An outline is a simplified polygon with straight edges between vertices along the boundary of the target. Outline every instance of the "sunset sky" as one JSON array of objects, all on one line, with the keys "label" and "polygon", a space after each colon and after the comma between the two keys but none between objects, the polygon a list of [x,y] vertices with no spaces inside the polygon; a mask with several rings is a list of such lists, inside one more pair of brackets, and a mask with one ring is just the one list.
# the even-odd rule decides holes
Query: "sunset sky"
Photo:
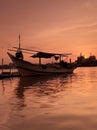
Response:
[{"label": "sunset sky", "polygon": [[42,51],[62,53],[68,53],[68,52],[72,53],[71,59],[75,60],[80,53],[89,56],[90,54],[91,53],[97,57],[97,0],[0,0],[0,50],[1,54],[0,59],[0,64],[2,58],[5,58],[5,62],[9,62],[9,58],[6,52],[8,48],[12,48],[14,46],[18,46],[18,35],[21,34],[21,39],[23,49],[24,48],[41,50]]}]

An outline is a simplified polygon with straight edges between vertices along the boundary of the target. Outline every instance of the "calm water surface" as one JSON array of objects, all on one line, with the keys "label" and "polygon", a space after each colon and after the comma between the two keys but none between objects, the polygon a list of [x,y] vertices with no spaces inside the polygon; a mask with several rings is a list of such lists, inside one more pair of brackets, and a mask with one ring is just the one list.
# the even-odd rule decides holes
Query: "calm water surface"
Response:
[{"label": "calm water surface", "polygon": [[9,79],[0,80],[0,130],[97,130],[97,67],[91,67],[89,68],[80,68],[76,69],[74,73],[69,75],[65,75],[44,77],[25,77]]}]

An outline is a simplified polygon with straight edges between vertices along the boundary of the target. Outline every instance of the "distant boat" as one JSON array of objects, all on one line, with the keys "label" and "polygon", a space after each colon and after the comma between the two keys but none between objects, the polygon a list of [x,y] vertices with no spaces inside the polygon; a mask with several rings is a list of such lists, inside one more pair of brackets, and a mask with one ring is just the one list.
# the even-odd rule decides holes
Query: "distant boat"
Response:
[{"label": "distant boat", "polygon": [[80,56],[78,56],[76,61],[75,61],[78,67],[92,67],[97,66],[97,60],[95,55],[90,55],[90,56],[86,58],[85,56],[80,54]]},{"label": "distant boat", "polygon": [[[20,46],[20,35],[19,38],[19,45],[18,49],[17,47],[13,47],[18,50],[16,50],[16,55],[15,56],[8,52],[8,54],[11,59],[16,66],[18,70],[20,75],[23,76],[29,76],[42,75],[63,74],[69,73],[73,73],[73,72],[76,67],[76,65],[75,64],[70,62],[71,63],[64,62],[66,61],[61,60],[62,57],[70,55],[71,54],[63,54],[51,53],[43,52],[35,50],[31,50],[22,48]],[[23,60],[23,51],[27,51],[28,53],[31,52],[31,53],[34,52],[34,55],[33,53],[32,58],[38,58],[39,60],[39,64],[32,63],[25,60]],[[54,57],[56,62],[57,61],[59,62],[55,63],[57,62],[54,63],[42,64],[41,61],[42,58],[51,58]],[[15,50],[8,49],[11,51],[15,51]]]}]

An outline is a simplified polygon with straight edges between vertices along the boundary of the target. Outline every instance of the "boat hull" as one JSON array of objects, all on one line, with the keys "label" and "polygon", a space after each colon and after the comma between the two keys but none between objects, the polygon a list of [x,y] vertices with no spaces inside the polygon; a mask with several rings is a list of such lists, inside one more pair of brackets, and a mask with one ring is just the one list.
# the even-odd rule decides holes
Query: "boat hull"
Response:
[{"label": "boat hull", "polygon": [[16,57],[9,53],[8,54],[9,56],[13,62],[16,66],[21,76],[28,76],[43,75],[50,75],[54,74],[52,75],[56,74],[60,74],[73,73],[73,72],[75,68],[73,67],[70,68],[60,67],[60,65],[56,64],[58,65],[54,64],[42,65],[37,64],[33,64],[27,61],[21,59],[17,59]]}]

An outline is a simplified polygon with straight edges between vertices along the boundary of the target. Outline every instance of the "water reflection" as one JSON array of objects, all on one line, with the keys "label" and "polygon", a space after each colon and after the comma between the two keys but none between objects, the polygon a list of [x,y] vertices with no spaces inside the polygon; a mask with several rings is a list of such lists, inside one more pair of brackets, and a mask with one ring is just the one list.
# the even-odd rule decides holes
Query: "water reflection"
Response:
[{"label": "water reflection", "polygon": [[26,108],[30,106],[31,107],[33,108],[31,109],[38,107],[42,108],[46,108],[53,107],[53,104],[57,102],[58,98],[62,96],[61,93],[62,92],[69,91],[67,90],[71,89],[72,77],[75,75],[71,74],[69,75],[52,76],[50,76],[30,77],[20,77],[17,87],[15,89],[16,101],[16,105],[18,110],[23,110],[26,105]]},{"label": "water reflection", "polygon": [[65,91],[66,89],[67,88],[71,86],[69,85],[68,87],[68,81],[69,83],[72,82],[72,78],[73,74],[70,75],[66,75],[54,76],[47,76],[43,77],[45,76],[39,77],[21,77],[19,83],[18,82],[18,87],[16,89],[16,94],[18,98],[23,98],[25,94],[24,94],[26,90],[28,90],[29,88],[30,92],[29,91],[30,95],[32,93],[36,95],[37,96],[41,96],[50,95],[61,91]]},{"label": "water reflection", "polygon": [[4,85],[4,81],[2,79],[2,95],[4,95],[5,89]]},{"label": "water reflection", "polygon": [[1,87],[0,88],[1,92],[0,99],[0,127],[1,129],[6,127],[6,130],[15,130],[19,129],[24,130],[30,129],[28,130],[39,130],[41,129],[46,130],[44,129],[53,130],[51,129],[58,130],[71,130],[78,130],[76,129],[83,130],[96,130],[97,128],[97,86],[97,68],[79,68],[74,74],[68,75],[53,76],[39,77],[27,77],[15,78],[11,80],[7,80],[2,82],[0,82]]}]

